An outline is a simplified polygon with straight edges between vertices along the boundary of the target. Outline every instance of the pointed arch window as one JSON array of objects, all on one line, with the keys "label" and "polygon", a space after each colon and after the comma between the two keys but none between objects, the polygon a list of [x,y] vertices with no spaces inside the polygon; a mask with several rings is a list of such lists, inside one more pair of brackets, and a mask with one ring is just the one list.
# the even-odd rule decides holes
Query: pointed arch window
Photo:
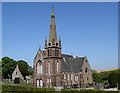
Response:
[{"label": "pointed arch window", "polygon": [[40,79],[40,87],[43,87],[43,81],[44,80]]},{"label": "pointed arch window", "polygon": [[52,56],[52,50],[50,48],[49,52],[49,56]]},{"label": "pointed arch window", "polygon": [[59,56],[59,50],[57,50],[57,56]]},{"label": "pointed arch window", "polygon": [[55,48],[55,56],[57,56],[57,50]]},{"label": "pointed arch window", "polygon": [[88,73],[88,67],[85,68],[85,73]]},{"label": "pointed arch window", "polygon": [[58,56],[59,54],[59,50],[55,49],[55,56]]},{"label": "pointed arch window", "polygon": [[78,81],[78,75],[75,75],[75,81]]},{"label": "pointed arch window", "polygon": [[48,57],[49,55],[49,49],[48,51]]},{"label": "pointed arch window", "polygon": [[50,73],[50,62],[48,62],[48,73]]},{"label": "pointed arch window", "polygon": [[51,79],[47,79],[47,83],[48,87],[51,87],[52,85],[52,80]]},{"label": "pointed arch window", "polygon": [[56,71],[58,74],[59,70],[59,64],[57,60],[56,65]]},{"label": "pointed arch window", "polygon": [[39,60],[37,63],[37,74],[43,73],[43,65],[41,61]]},{"label": "pointed arch window", "polygon": [[56,46],[58,46],[58,43],[56,43]]},{"label": "pointed arch window", "polygon": [[53,55],[54,57],[55,55],[55,50],[52,51]]},{"label": "pointed arch window", "polygon": [[37,79],[36,81],[37,87],[43,87],[43,80],[41,79]]},{"label": "pointed arch window", "polygon": [[39,80],[36,80],[37,84],[37,87],[39,87]]},{"label": "pointed arch window", "polygon": [[66,79],[66,74],[64,72],[64,79]]}]

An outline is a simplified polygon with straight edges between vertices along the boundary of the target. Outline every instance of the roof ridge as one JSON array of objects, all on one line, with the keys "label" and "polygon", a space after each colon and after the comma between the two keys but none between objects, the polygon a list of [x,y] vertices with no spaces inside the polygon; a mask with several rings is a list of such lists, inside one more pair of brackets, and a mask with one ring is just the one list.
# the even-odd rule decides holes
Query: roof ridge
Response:
[{"label": "roof ridge", "polygon": [[74,57],[72,55],[66,54],[61,54],[67,56],[71,56]]}]

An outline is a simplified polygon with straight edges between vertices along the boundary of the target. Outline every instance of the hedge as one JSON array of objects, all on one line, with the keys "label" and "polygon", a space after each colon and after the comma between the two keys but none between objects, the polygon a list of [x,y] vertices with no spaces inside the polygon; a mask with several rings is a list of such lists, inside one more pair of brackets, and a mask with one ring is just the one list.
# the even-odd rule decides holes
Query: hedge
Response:
[{"label": "hedge", "polygon": [[102,90],[90,89],[82,89],[78,90],[74,89],[63,89],[62,88],[61,93],[120,93],[120,91],[106,91]]},{"label": "hedge", "polygon": [[88,89],[82,89],[78,90],[74,89],[62,89],[61,91],[57,92],[56,92],[54,88],[40,88],[29,86],[25,86],[11,85],[2,85],[2,93],[120,93],[120,90],[119,92],[117,91],[106,91],[102,90]]},{"label": "hedge", "polygon": [[[11,93],[9,92],[13,93],[14,91],[14,93],[18,92],[21,93],[25,93],[21,91],[27,91],[25,92],[29,91],[40,91],[38,92],[42,91],[40,92],[44,91],[43,92],[47,91],[52,92],[56,90],[53,88],[40,88],[29,86],[25,86],[11,85],[2,85],[2,93],[7,93],[7,92]],[[29,93],[30,92],[28,92],[28,93]]]}]

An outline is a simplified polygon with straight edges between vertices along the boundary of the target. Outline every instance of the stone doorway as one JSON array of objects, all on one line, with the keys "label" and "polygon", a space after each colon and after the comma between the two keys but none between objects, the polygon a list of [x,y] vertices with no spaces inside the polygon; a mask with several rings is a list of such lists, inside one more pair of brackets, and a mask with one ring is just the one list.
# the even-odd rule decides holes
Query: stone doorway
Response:
[{"label": "stone doorway", "polygon": [[20,78],[15,78],[14,80],[14,84],[20,84]]},{"label": "stone doorway", "polygon": [[43,80],[41,79],[37,79],[36,83],[37,81],[37,87],[43,87]]}]

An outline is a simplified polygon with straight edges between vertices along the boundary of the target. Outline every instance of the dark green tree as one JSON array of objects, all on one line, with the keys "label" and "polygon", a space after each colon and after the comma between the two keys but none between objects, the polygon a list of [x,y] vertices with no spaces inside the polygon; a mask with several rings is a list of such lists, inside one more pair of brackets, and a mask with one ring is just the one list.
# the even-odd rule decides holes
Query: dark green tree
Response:
[{"label": "dark green tree", "polygon": [[108,80],[108,78],[110,71],[105,71],[107,72],[100,72],[99,74],[102,80]]},{"label": "dark green tree", "polygon": [[29,66],[28,71],[29,71],[29,75],[32,75],[33,74],[33,70],[32,66]]},{"label": "dark green tree", "polygon": [[99,73],[95,72],[94,71],[92,75],[93,77],[93,81],[96,83],[102,83],[103,82],[101,77]]},{"label": "dark green tree", "polygon": [[108,81],[110,85],[110,87],[117,87],[118,79],[118,71],[114,72],[116,71],[114,71],[110,73],[108,77]]},{"label": "dark green tree", "polygon": [[21,72],[25,79],[25,76],[30,75],[32,75],[32,67],[28,65],[28,63],[22,60],[18,60],[20,61],[17,61],[17,63]]},{"label": "dark green tree", "polygon": [[2,74],[3,78],[7,79],[10,78],[11,78],[11,76],[16,66],[16,61],[13,61],[15,60],[8,58],[10,57],[3,57],[2,60]]},{"label": "dark green tree", "polygon": [[120,91],[120,68],[118,71],[118,88]]},{"label": "dark green tree", "polygon": [[0,61],[0,78],[2,75],[2,61]]}]

